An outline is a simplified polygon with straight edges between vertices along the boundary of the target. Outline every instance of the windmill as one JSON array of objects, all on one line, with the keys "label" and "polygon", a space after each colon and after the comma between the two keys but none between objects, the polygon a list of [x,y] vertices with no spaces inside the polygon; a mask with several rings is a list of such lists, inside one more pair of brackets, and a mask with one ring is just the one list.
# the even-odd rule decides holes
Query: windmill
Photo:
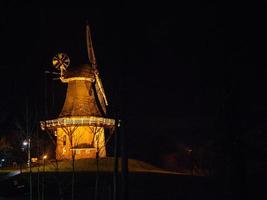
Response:
[{"label": "windmill", "polygon": [[55,56],[52,61],[53,66],[58,70],[60,70],[60,79],[62,83],[67,83],[68,85],[64,105],[57,119],[48,120],[40,122],[42,130],[54,130],[52,131],[57,137],[56,155],[57,159],[72,159],[75,154],[75,159],[86,158],[93,158],[97,156],[102,157],[106,156],[104,128],[109,128],[113,129],[115,126],[115,120],[106,117],[106,107],[108,104],[107,100],[97,67],[96,60],[92,43],[91,35],[89,26],[87,24],[86,29],[86,40],[89,63],[77,66],[70,66],[70,58],[64,53],[60,53]]}]

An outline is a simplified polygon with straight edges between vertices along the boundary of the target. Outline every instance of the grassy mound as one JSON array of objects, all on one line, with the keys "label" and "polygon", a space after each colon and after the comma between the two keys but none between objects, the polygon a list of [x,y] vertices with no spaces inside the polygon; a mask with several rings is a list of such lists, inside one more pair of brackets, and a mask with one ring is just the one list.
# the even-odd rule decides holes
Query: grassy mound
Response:
[{"label": "grassy mound", "polygon": [[[97,163],[97,159],[83,159],[75,160],[74,165],[75,171],[78,172],[93,172],[97,171],[97,164],[98,166],[98,170],[104,172],[113,172],[114,170],[114,158],[112,157],[107,157],[105,158],[100,158]],[[41,164],[32,168],[32,172],[44,171],[49,172],[54,172],[58,170],[60,172],[68,172],[72,171],[72,161],[70,160],[65,160],[61,161],[57,161],[59,162],[51,161],[46,161],[45,166]],[[129,172],[144,172],[165,173],[172,173],[174,172],[169,172],[154,166],[143,161],[132,159],[128,159],[128,168]],[[121,159],[119,159],[119,171],[121,171]],[[28,169],[24,169],[24,173],[28,171]]]}]

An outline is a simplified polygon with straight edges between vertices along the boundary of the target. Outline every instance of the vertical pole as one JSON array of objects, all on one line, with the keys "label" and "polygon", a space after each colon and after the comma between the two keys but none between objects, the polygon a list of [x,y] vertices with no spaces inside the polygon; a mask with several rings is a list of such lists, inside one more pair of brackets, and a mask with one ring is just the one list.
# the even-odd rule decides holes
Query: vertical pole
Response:
[{"label": "vertical pole", "polygon": [[31,153],[30,155],[31,149],[31,142],[29,130],[29,120],[28,111],[29,113],[28,104],[28,99],[26,99],[26,127],[27,141],[28,145],[27,143],[28,157],[28,164],[27,162],[29,169],[29,199],[32,200],[32,178],[31,161]]},{"label": "vertical pole", "polygon": [[[41,196],[40,198],[40,173],[39,164],[38,162],[38,166],[37,171],[38,169],[37,176],[37,199],[40,200]],[[39,159],[39,156],[38,157]]]},{"label": "vertical pole", "polygon": [[[39,166],[39,162],[38,160],[38,164],[37,171],[38,169],[37,174],[37,199],[40,200],[40,171]],[[40,154],[39,156],[40,152],[39,145],[40,145],[39,136],[39,132],[38,128],[36,129],[37,133],[37,158],[39,158]]]},{"label": "vertical pole", "polygon": [[72,159],[72,184],[71,186],[72,190],[71,195],[72,193],[71,198],[73,200],[74,200],[74,194],[75,190],[74,192],[75,177],[75,158],[76,150],[74,148],[73,140],[74,134],[73,136],[74,132],[74,129],[73,132],[71,134],[71,140],[72,154],[71,153]]},{"label": "vertical pole", "polygon": [[119,12],[118,11],[119,15],[120,39],[120,51],[121,55],[120,68],[120,75],[119,79],[120,79],[119,85],[121,97],[120,108],[120,115],[122,120],[120,123],[120,135],[121,165],[121,170],[122,168],[121,175],[122,173],[121,182],[121,197],[123,200],[127,200],[128,198],[128,164],[127,143],[127,135],[125,130],[125,126],[127,113],[126,114],[127,104],[127,97],[125,91],[125,71],[127,64],[128,59],[127,61],[128,48],[127,43],[128,27],[127,19],[128,15],[126,11],[125,6],[126,6],[125,1],[120,1],[121,6]]},{"label": "vertical pole", "polygon": [[99,199],[98,198],[98,192],[99,178],[99,157],[98,142],[98,138],[97,140],[96,155],[96,169],[97,167],[96,175],[95,190],[95,200]]},{"label": "vertical pole", "polygon": [[45,159],[43,159],[43,170],[42,183],[42,200],[44,200],[44,195],[45,197],[44,193],[45,181],[44,177],[45,175]]},{"label": "vertical pole", "polygon": [[46,71],[44,72],[45,76],[44,85],[45,83],[44,88],[44,115],[46,119],[48,116],[48,112],[47,97],[47,74],[50,72]]},{"label": "vertical pole", "polygon": [[125,122],[121,123],[121,157],[122,175],[122,180],[121,184],[122,190],[122,198],[123,200],[127,200],[128,198],[128,160],[127,147],[126,143],[127,139],[127,136],[125,130]]},{"label": "vertical pole", "polygon": [[29,172],[30,176],[29,174],[30,177],[29,181],[30,185],[30,200],[32,200],[32,176],[31,161],[31,140],[29,137],[28,144],[28,158],[30,173]]},{"label": "vertical pole", "polygon": [[119,141],[118,134],[118,120],[116,120],[115,125],[114,148],[114,165],[113,182],[113,200],[118,200],[118,139]]}]

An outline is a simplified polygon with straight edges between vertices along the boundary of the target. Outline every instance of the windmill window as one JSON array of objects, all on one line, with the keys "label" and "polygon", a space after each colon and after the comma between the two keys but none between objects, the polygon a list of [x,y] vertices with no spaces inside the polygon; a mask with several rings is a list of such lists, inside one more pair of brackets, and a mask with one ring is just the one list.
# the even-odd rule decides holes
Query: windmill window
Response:
[{"label": "windmill window", "polygon": [[66,143],[66,135],[64,135],[63,138],[63,144],[65,147]]}]

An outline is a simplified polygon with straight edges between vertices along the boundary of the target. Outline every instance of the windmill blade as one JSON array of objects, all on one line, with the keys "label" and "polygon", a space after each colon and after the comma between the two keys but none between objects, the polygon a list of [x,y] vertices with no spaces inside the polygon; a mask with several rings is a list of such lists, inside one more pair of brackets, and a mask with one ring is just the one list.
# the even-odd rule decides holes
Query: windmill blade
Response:
[{"label": "windmill blade", "polygon": [[104,100],[104,99],[96,82],[96,80],[92,86],[94,87],[92,87],[94,94],[97,106],[98,107],[100,112],[103,115],[101,116],[106,116],[106,106]]},{"label": "windmill blade", "polygon": [[87,23],[86,28],[86,34],[87,50],[88,56],[90,63],[91,63],[93,68],[96,69],[97,67],[96,60],[93,47],[91,36],[90,29],[89,25]]},{"label": "windmill blade", "polygon": [[98,92],[101,93],[97,95],[99,96],[101,94],[103,98],[105,105],[108,106],[108,103],[105,93],[102,83],[101,79],[99,78],[101,77],[99,77],[97,72],[95,72],[96,83],[96,87],[99,87],[96,89],[100,91]]},{"label": "windmill blade", "polygon": [[86,33],[87,51],[89,60],[92,65],[92,66],[94,70],[95,79],[96,79],[97,94],[99,98],[99,99],[103,99],[104,102],[107,107],[108,104],[107,99],[105,94],[101,79],[100,78],[98,74],[97,66],[92,41],[90,29],[89,25],[87,23],[86,28]]}]

